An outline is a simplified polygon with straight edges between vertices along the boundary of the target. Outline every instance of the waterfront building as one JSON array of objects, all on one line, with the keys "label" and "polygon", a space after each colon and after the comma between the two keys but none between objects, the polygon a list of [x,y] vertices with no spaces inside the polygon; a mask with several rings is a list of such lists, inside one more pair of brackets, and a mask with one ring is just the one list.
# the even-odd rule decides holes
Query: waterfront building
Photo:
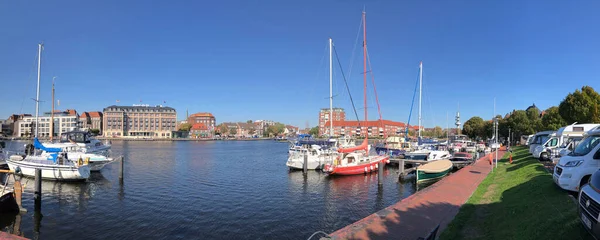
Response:
[{"label": "waterfront building", "polygon": [[213,136],[212,131],[203,123],[194,123],[191,128],[189,133],[189,137],[194,138],[212,138]]},{"label": "waterfront building", "polygon": [[216,124],[216,120],[215,116],[210,113],[206,112],[198,112],[200,113],[195,113],[187,117],[187,123],[194,125],[194,124],[201,123],[211,132],[209,136],[207,136],[213,138],[213,133],[215,129]]},{"label": "waterfront building", "polygon": [[255,135],[260,136],[264,136],[264,134],[269,126],[275,125],[276,124],[275,121],[269,120],[255,120],[254,123],[256,132]]},{"label": "waterfront building", "polygon": [[98,111],[94,112],[85,112],[80,115],[81,128],[88,129],[88,130],[97,129],[99,132],[99,134],[102,134],[103,125],[102,123],[103,121],[102,112],[96,112]]},{"label": "waterfront building", "polygon": [[[330,125],[325,122],[329,122],[330,114],[330,109],[328,108],[324,108],[320,110],[319,115],[319,135],[325,135],[329,133],[329,131]],[[339,122],[344,121],[346,120],[345,116],[345,112],[343,108],[332,108],[333,112],[333,122]]]},{"label": "waterfront building", "polygon": [[[74,130],[78,127],[80,127],[79,120],[79,116],[76,110],[72,109],[68,109],[64,111],[59,111],[55,110],[54,115],[54,124],[51,124],[52,114],[51,112],[47,112],[42,115],[38,117],[39,121],[38,128],[38,137],[43,138],[50,138],[50,128],[53,127],[53,136],[58,137],[62,133]],[[15,130],[16,136],[23,137],[33,137],[35,132],[35,116],[24,116],[14,124],[17,125],[17,129]]]},{"label": "waterfront building", "polygon": [[299,134],[299,127],[292,126],[290,125],[286,125],[285,127],[284,134],[287,135],[292,135]]},{"label": "waterfront building", "polygon": [[[359,136],[364,137],[368,135],[370,137],[383,137],[384,135],[391,136],[397,136],[404,135],[406,128],[406,124],[401,122],[397,122],[388,120],[376,120],[374,121],[333,121],[334,136]],[[326,133],[328,133],[330,124],[328,120],[327,122],[324,122],[324,126],[326,126]],[[410,128],[418,129],[418,126],[410,126]]]},{"label": "waterfront building", "polygon": [[172,132],[176,130],[177,125],[176,116],[176,109],[160,105],[156,106],[150,106],[146,104],[138,104],[131,106],[110,106],[103,109],[103,135],[107,137],[143,137],[168,138],[172,138]]}]

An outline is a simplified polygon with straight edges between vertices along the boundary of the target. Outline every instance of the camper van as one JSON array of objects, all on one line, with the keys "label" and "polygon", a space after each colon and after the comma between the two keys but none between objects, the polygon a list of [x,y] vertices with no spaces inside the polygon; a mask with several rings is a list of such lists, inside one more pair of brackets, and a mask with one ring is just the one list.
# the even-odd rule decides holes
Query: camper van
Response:
[{"label": "camper van", "polygon": [[586,133],[585,136],[570,153],[565,156],[562,156],[554,169],[553,178],[555,183],[560,187],[566,190],[573,191],[578,191],[581,187],[587,183],[590,176],[600,168],[600,130],[593,130]]},{"label": "camper van", "polygon": [[543,131],[535,134],[534,135],[533,140],[530,142],[529,147],[529,153],[532,154],[536,147],[545,143],[549,139],[549,135],[554,133],[554,131]]},{"label": "camper van", "polygon": [[562,146],[566,143],[572,144],[579,141],[583,138],[584,133],[593,129],[599,126],[600,124],[575,124],[560,128],[554,133],[549,135],[549,139],[541,145],[536,146],[533,152],[533,156],[541,160],[550,160],[552,156],[552,150],[561,147],[568,148],[568,145]]}]

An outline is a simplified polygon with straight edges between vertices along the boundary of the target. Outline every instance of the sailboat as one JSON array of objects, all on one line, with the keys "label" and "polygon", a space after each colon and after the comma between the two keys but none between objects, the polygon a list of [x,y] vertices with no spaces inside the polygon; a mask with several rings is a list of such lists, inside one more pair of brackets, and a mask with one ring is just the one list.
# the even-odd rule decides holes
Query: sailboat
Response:
[{"label": "sailboat", "polygon": [[[322,169],[325,164],[332,161],[338,154],[331,149],[335,148],[338,143],[344,143],[334,139],[330,139],[326,141],[316,141],[312,143],[309,141],[305,144],[298,146],[294,144],[290,147],[288,159],[286,166],[290,169],[295,169],[297,170],[304,169],[304,158],[307,158],[306,166],[308,170]],[[329,137],[333,136],[333,113],[332,76],[332,62],[333,42],[331,38],[329,38],[329,72],[330,94],[330,113],[329,117],[330,127],[330,132]],[[317,144],[317,142],[321,142],[321,144]],[[298,143],[302,142],[300,139]]]},{"label": "sailboat", "polygon": [[419,104],[418,127],[418,135],[419,149],[411,152],[406,152],[404,155],[406,159],[419,160],[423,160],[432,161],[451,158],[453,156],[445,149],[437,149],[437,147],[433,145],[421,145],[422,140],[421,136],[422,122],[421,108],[422,100],[422,85],[423,65],[422,60],[419,65]]},{"label": "sailboat", "polygon": [[[34,177],[37,168],[41,170],[41,177],[45,179],[56,180],[84,180],[90,177],[90,167],[86,160],[81,159],[77,160],[73,160],[68,157],[68,153],[64,152],[59,148],[49,148],[44,146],[39,142],[38,137],[39,98],[40,88],[41,66],[41,56],[43,45],[39,43],[38,48],[38,60],[37,83],[36,108],[35,131],[33,144],[27,144],[26,151],[30,154],[24,155],[12,155],[7,159],[7,163],[10,169],[18,174],[29,177]],[[42,151],[49,154],[40,154]]]},{"label": "sailboat", "polygon": [[[362,174],[378,170],[378,165],[381,161],[385,164],[389,163],[389,156],[369,155],[370,147],[368,143],[368,130],[367,133],[361,145],[348,148],[341,148],[337,151],[342,154],[336,158],[332,164],[327,164],[324,168],[324,172],[330,175],[353,175]],[[363,10],[362,16],[363,36],[363,64],[364,70],[363,74],[364,82],[364,109],[365,117],[364,122],[368,121],[366,86],[367,86],[367,59],[366,36],[366,14]]]}]

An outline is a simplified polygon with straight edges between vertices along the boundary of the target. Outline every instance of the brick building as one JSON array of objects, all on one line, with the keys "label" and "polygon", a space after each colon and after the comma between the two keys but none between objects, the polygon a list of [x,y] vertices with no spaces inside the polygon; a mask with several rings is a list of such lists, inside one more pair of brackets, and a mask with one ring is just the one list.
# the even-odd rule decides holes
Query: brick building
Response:
[{"label": "brick building", "polygon": [[[192,126],[197,123],[201,123],[205,125],[208,129],[210,131],[214,131],[215,129],[216,124],[216,120],[215,116],[210,113],[206,112],[202,112],[198,113],[195,113],[187,117],[187,123],[192,124]],[[210,136],[211,138],[212,136],[212,132]]]},{"label": "brick building", "polygon": [[113,105],[103,109],[103,135],[109,137],[144,137],[167,138],[171,138],[172,132],[176,130],[176,111],[174,108],[162,106],[137,105],[131,106],[117,106]]},{"label": "brick building", "polygon": [[[333,121],[334,132],[334,136],[359,136],[364,137],[368,135],[370,137],[383,137],[384,135],[391,136],[400,135],[404,135],[406,127],[406,124],[400,122],[396,122],[388,120],[377,120],[373,121]],[[325,126],[329,126],[329,121],[324,123]],[[411,125],[410,128],[414,128]]]},{"label": "brick building", "polygon": [[[330,125],[325,123],[330,120],[330,109],[328,108],[324,108],[320,110],[319,115],[319,135],[324,135],[329,133],[329,131]],[[344,121],[346,120],[345,116],[345,112],[343,108],[332,108],[333,112],[332,116],[334,123],[337,121]]]},{"label": "brick building", "polygon": [[97,129],[101,132],[99,133],[102,134],[103,126],[103,119],[102,112],[96,112],[85,112],[80,115],[80,117],[81,127],[87,129],[91,130],[92,129]]}]

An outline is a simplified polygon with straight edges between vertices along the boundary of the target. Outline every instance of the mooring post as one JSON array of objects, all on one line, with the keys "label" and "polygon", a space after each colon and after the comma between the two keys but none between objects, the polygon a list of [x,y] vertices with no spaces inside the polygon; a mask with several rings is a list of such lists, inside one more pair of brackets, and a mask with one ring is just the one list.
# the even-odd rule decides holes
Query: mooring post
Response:
[{"label": "mooring post", "polygon": [[41,200],[42,194],[41,196],[42,186],[42,170],[40,169],[35,169],[35,180],[34,199],[34,207],[35,211],[40,211],[41,209]]},{"label": "mooring post", "polygon": [[403,180],[404,176],[404,159],[400,159],[398,160],[399,162],[399,180]]},{"label": "mooring post", "polygon": [[303,167],[303,173],[306,174],[307,174],[308,168],[307,163],[308,165],[308,156],[305,152],[304,156]]},{"label": "mooring post", "polygon": [[123,180],[124,170],[124,156],[121,156],[120,167],[120,172],[119,179],[122,183]]},{"label": "mooring post", "polygon": [[384,162],[380,161],[378,164],[378,184],[381,185],[383,184],[383,180],[384,168]]},{"label": "mooring post", "polygon": [[20,212],[26,212],[26,209],[22,207],[22,193],[23,191],[22,186],[20,181],[16,180],[13,185],[13,188],[15,196],[16,201],[19,208]]}]

